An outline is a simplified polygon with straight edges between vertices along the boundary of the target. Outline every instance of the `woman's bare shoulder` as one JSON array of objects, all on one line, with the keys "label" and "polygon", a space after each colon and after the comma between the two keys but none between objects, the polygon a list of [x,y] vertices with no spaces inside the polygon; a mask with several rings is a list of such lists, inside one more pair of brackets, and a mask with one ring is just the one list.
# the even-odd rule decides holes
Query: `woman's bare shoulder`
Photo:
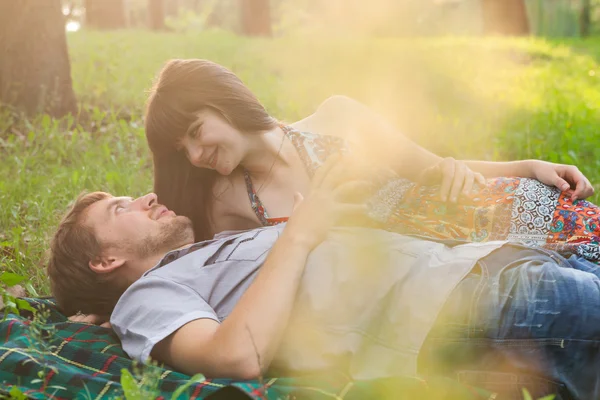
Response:
[{"label": "woman's bare shoulder", "polygon": [[298,130],[333,136],[346,137],[367,109],[363,104],[349,97],[342,95],[334,95],[324,100],[317,108],[315,112],[303,119],[290,125]]}]

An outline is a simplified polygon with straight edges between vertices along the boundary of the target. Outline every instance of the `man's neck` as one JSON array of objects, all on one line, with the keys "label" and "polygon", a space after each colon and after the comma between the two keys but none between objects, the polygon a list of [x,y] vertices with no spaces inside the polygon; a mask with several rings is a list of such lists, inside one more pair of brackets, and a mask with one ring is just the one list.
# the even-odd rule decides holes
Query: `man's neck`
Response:
[{"label": "man's neck", "polygon": [[195,244],[192,242],[172,249],[165,252],[160,252],[156,254],[147,256],[143,259],[138,260],[129,262],[129,268],[127,268],[125,274],[123,278],[127,283],[128,287],[130,285],[142,277],[144,273],[148,271],[158,264],[167,254],[173,251],[181,250]]}]

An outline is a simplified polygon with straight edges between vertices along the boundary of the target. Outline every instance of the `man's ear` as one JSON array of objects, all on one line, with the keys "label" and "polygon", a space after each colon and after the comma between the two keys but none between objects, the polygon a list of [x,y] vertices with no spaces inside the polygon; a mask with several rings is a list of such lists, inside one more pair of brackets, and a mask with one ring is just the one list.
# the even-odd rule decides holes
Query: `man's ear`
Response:
[{"label": "man's ear", "polygon": [[95,258],[89,262],[90,269],[96,273],[101,274],[109,273],[114,271],[125,264],[126,260],[123,258],[113,256],[105,255],[100,255]]}]

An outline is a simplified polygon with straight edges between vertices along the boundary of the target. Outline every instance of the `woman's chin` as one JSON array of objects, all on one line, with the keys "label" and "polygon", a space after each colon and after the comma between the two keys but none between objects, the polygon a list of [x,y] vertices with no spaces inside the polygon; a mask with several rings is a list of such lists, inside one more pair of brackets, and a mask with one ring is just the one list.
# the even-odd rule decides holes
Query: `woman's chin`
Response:
[{"label": "woman's chin", "polygon": [[229,168],[229,166],[223,166],[217,165],[215,169],[216,172],[223,176],[227,176],[231,174],[233,170],[234,169]]}]

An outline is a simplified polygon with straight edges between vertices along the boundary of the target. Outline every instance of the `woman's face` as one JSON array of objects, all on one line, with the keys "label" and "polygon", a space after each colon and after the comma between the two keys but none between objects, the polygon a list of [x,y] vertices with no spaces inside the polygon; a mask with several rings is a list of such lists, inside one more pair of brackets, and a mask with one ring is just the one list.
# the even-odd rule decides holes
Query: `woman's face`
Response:
[{"label": "woman's face", "polygon": [[207,108],[198,114],[198,120],[184,137],[179,141],[179,148],[184,151],[191,164],[199,168],[213,169],[222,175],[229,175],[240,163],[243,158],[246,151],[246,143],[244,139],[244,135],[232,126],[218,113]]}]

